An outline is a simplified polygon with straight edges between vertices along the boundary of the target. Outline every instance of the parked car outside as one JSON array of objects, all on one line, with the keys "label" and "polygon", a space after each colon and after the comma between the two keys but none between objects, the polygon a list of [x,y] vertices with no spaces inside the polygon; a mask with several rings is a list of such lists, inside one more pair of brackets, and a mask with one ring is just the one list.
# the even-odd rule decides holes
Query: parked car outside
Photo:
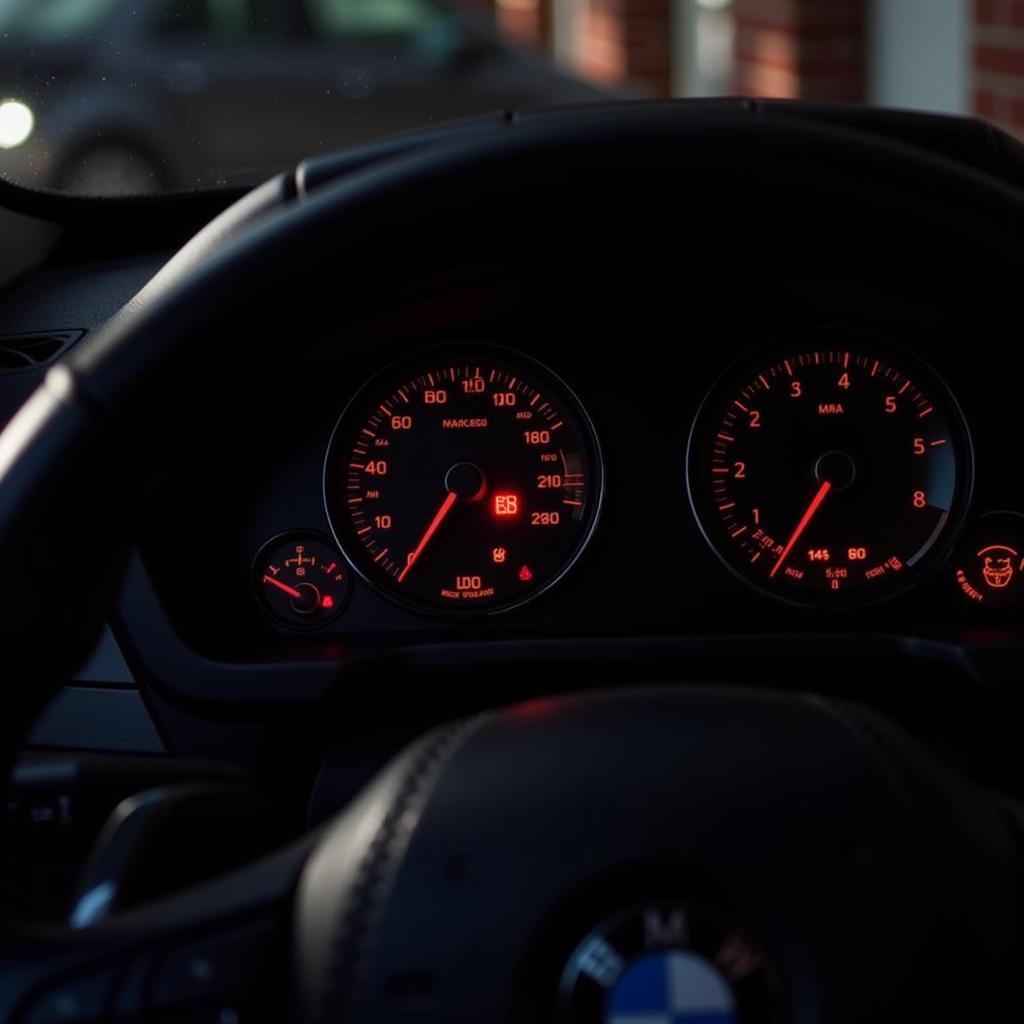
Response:
[{"label": "parked car outside", "polygon": [[609,95],[561,73],[549,63],[501,39],[484,19],[448,0],[11,0],[0,6],[0,175],[21,184],[91,194],[150,192],[252,182],[306,156],[376,136],[505,108],[585,101]]}]

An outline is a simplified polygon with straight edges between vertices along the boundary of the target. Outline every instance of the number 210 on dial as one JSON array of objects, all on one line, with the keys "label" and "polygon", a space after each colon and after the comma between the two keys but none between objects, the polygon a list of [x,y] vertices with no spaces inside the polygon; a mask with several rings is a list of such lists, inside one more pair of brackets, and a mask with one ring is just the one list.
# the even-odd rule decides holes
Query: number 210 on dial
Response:
[{"label": "number 210 on dial", "polygon": [[545,591],[568,571],[589,541],[600,509],[603,481],[600,451],[590,420],[574,395],[549,371],[516,352],[483,346],[476,349],[429,353],[370,382],[344,412],[330,444],[325,471],[325,494],[330,521],[347,558],[368,583],[395,601],[418,609],[457,613],[495,612],[517,606]]}]

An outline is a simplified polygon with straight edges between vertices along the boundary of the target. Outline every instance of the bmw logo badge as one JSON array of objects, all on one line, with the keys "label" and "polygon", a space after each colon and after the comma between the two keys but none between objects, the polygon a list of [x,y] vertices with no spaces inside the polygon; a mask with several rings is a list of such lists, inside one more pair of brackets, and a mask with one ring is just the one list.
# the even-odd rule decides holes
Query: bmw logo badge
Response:
[{"label": "bmw logo badge", "polygon": [[782,983],[771,960],[749,937],[712,912],[676,903],[640,906],[609,919],[592,931],[575,950],[561,980],[563,1018],[573,1024],[775,1024],[782,1019]]}]

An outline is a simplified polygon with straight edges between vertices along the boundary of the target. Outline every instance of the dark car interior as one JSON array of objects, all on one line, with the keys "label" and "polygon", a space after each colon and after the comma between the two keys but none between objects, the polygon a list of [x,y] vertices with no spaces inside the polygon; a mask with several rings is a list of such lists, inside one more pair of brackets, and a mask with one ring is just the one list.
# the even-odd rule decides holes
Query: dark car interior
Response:
[{"label": "dark car interior", "polygon": [[0,729],[9,772],[0,935],[0,1019],[25,1024],[155,1021],[600,1024],[1021,1020],[1024,1013],[1024,619],[1024,291],[1024,147],[981,120],[830,105],[733,100],[611,103],[474,119],[312,158],[256,188],[101,200],[0,186],[0,550],[4,686]]}]

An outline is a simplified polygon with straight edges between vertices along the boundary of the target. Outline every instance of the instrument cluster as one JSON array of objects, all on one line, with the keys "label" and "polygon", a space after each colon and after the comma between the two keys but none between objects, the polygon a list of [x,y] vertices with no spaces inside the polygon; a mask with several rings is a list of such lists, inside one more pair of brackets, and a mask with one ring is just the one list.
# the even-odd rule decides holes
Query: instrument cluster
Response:
[{"label": "instrument cluster", "polygon": [[710,572],[733,574],[758,602],[839,611],[883,603],[922,586],[994,615],[1019,608],[1024,598],[1024,517],[1014,510],[974,508],[975,455],[971,432],[957,398],[935,369],[901,343],[860,329],[824,328],[779,335],[728,366],[689,416],[676,416],[681,436],[667,439],[650,464],[677,484],[666,489],[675,506],[666,508],[656,489],[623,495],[608,481],[603,447],[609,433],[629,431],[634,411],[617,423],[587,413],[586,397],[533,356],[500,344],[439,344],[407,353],[372,376],[348,401],[333,429],[322,466],[326,531],[289,532],[267,541],[254,560],[255,596],[265,616],[282,632],[341,629],[352,588],[365,588],[422,621],[515,620],[515,612],[552,589],[571,588],[574,566],[591,558],[587,548],[601,526],[607,486],[611,501],[628,504],[630,519],[613,527],[628,532],[630,558],[670,562],[671,525],[659,535],[658,523],[688,522],[715,557]]},{"label": "instrument cluster", "polygon": [[744,304],[732,302],[727,278],[705,275],[707,288],[673,289],[642,267],[629,279],[616,259],[581,292],[562,280],[505,268],[404,293],[364,314],[316,324],[303,346],[281,346],[250,384],[254,401],[216,433],[179,441],[141,550],[148,578],[170,625],[192,649],[226,660],[351,659],[446,642],[731,637],[909,637],[972,644],[1019,631],[1024,594],[1024,431],[1013,399],[1024,380],[1024,352],[1013,340],[1024,325],[1006,305],[977,306],[973,286],[954,291],[926,274],[883,288],[837,268],[816,278],[792,271],[764,279]]}]

